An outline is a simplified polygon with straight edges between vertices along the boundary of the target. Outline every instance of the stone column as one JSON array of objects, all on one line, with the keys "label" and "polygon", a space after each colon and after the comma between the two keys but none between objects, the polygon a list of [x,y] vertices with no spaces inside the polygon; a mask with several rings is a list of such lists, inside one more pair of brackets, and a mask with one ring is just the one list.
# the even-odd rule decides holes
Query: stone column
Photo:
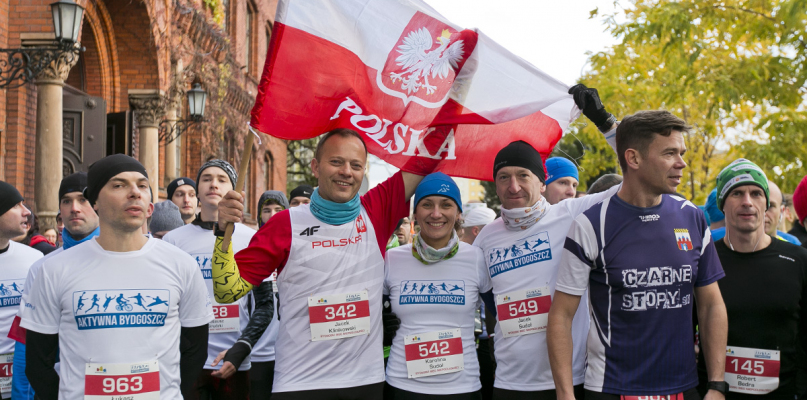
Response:
[{"label": "stone column", "polygon": [[[172,86],[169,92],[166,117],[168,131],[174,129],[181,113],[181,109],[182,99],[185,94],[183,85],[182,85],[184,74],[184,63],[180,58],[174,67],[174,79],[172,79]],[[174,134],[166,139],[165,154],[165,186],[179,176],[177,148],[181,139]]]},{"label": "stone column", "polygon": [[144,166],[149,176],[149,180],[154,196],[153,201],[157,199],[160,179],[159,170],[159,149],[158,126],[165,113],[165,97],[163,91],[155,89],[130,89],[128,93],[130,108],[134,111],[138,122],[139,144],[139,160]]},{"label": "stone column", "polygon": [[[164,185],[167,186],[173,179],[177,178],[177,141],[182,139],[174,134],[166,139],[165,154],[165,170]],[[168,109],[166,113],[167,127],[169,131],[175,128],[177,117],[177,101],[170,101],[168,105]]]},{"label": "stone column", "polygon": [[[62,180],[63,152],[63,87],[71,68],[78,62],[78,53],[68,52],[60,52],[58,56],[37,76],[35,81],[37,90],[36,127],[35,160],[35,198],[36,212],[39,219],[40,231],[56,227],[56,216],[59,210],[58,189]],[[53,38],[53,34],[29,34],[22,38],[22,46],[36,46],[40,47],[53,46],[56,52],[56,44]]]}]

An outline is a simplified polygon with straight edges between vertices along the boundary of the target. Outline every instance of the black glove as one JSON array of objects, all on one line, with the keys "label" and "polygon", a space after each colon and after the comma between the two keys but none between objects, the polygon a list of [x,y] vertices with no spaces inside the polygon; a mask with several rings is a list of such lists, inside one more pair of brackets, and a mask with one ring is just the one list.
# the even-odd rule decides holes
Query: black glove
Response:
[{"label": "black glove", "polygon": [[222,362],[231,362],[237,371],[238,369],[246,357],[250,355],[251,351],[250,347],[246,343],[238,341],[227,352]]},{"label": "black glove", "polygon": [[589,88],[582,84],[577,84],[569,89],[568,93],[572,95],[575,103],[585,116],[595,124],[601,132],[607,132],[616,121],[616,119],[613,115],[606,111],[599,97],[597,89],[593,88]]},{"label": "black glove", "polygon": [[391,346],[396,333],[400,327],[401,321],[396,314],[391,311],[391,307],[389,305],[389,300],[386,300],[387,296],[383,296],[385,300],[383,300],[382,316],[383,332],[383,346]]}]

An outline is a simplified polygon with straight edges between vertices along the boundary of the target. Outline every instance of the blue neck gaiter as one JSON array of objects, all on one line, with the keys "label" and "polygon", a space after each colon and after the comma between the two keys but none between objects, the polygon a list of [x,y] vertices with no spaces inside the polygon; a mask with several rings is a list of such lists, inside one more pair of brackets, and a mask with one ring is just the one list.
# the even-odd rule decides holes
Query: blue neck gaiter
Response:
[{"label": "blue neck gaiter", "polygon": [[70,248],[74,246],[89,240],[99,235],[100,231],[100,227],[97,227],[96,229],[84,238],[80,240],[76,240],[72,237],[67,229],[63,227],[62,237],[63,243],[63,247],[65,250]]},{"label": "blue neck gaiter", "polygon": [[314,190],[311,198],[310,209],[313,215],[320,221],[330,225],[341,225],[353,221],[360,213],[361,202],[358,194],[346,203],[336,203],[322,198],[318,193],[318,188]]}]

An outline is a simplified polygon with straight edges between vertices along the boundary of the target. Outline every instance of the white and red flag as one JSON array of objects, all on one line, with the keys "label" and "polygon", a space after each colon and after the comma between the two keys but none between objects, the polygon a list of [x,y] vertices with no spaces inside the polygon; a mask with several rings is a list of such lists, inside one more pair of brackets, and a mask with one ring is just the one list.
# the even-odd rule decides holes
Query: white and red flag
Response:
[{"label": "white and red flag", "polygon": [[308,139],[336,128],[351,128],[364,136],[369,152],[406,171],[422,173],[436,169],[453,176],[491,180],[494,155],[512,141],[523,140],[531,144],[546,158],[569,125],[580,113],[565,85],[505,49],[480,32],[456,27],[421,0],[280,0],[270,48],[252,115],[251,125],[262,132],[284,139]]}]

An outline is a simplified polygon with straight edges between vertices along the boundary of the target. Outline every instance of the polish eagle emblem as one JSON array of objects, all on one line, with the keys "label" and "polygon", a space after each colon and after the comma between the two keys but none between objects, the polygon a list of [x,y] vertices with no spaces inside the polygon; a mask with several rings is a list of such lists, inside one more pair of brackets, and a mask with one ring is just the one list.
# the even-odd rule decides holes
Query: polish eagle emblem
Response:
[{"label": "polish eagle emblem", "polygon": [[[459,62],[463,59],[463,40],[457,40],[451,43],[449,30],[444,29],[441,34],[433,41],[431,34],[425,27],[411,32],[403,39],[403,43],[396,49],[400,54],[395,60],[402,72],[390,72],[390,78],[394,84],[401,80],[401,90],[407,91],[407,94],[417,93],[421,88],[425,89],[427,95],[432,95],[438,87],[429,83],[429,79],[445,79],[449,76],[450,68],[457,70]],[[436,42],[437,48],[431,49]]]}]

